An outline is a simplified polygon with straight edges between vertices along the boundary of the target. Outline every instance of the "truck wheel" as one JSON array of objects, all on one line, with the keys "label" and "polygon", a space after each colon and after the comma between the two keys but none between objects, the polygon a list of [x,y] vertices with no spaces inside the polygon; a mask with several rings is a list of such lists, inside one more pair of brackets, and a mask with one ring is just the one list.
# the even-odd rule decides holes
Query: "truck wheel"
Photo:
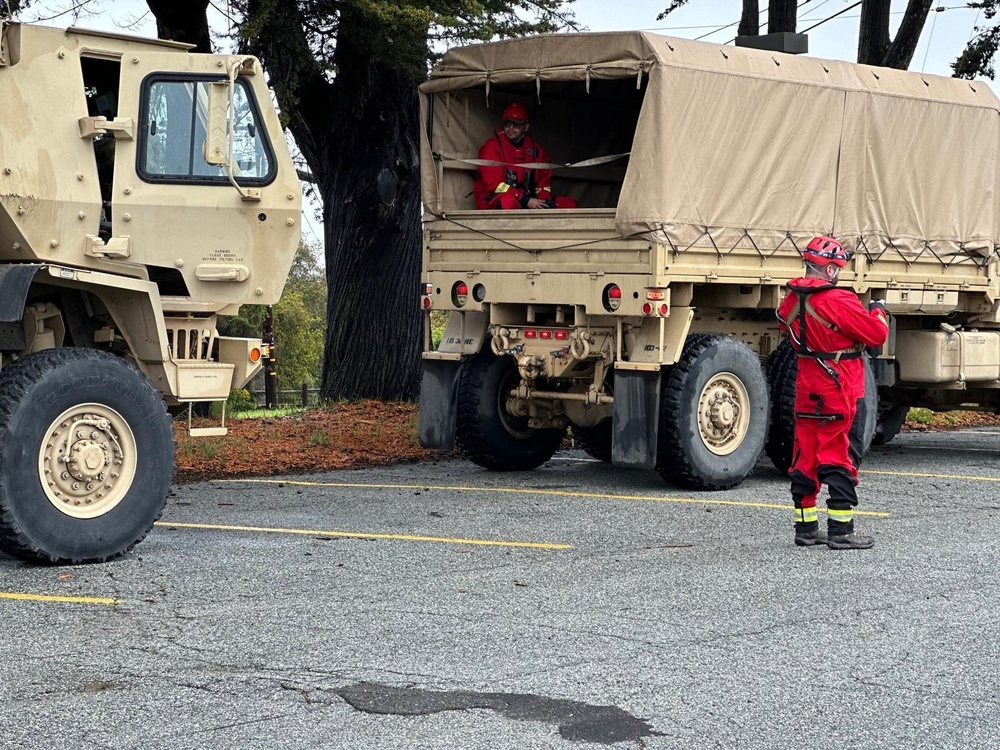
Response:
[{"label": "truck wheel", "polygon": [[768,383],[770,394],[770,414],[768,436],[765,445],[765,453],[779,471],[785,475],[791,467],[794,438],[794,418],[795,384],[797,372],[797,355],[789,342],[785,339],[771,357],[768,372]]},{"label": "truck wheel", "polygon": [[884,407],[880,404],[878,420],[872,440],[872,445],[884,445],[890,442],[899,432],[909,412],[909,406],[895,404]]},{"label": "truck wheel", "polygon": [[[795,383],[798,359],[788,340],[781,343],[771,358],[768,377],[771,400],[770,423],[765,451],[768,457],[780,472],[787,473],[791,466],[794,441],[794,423]],[[863,443],[864,453],[868,452],[874,437],[878,420],[878,399],[877,384],[872,366],[866,355],[865,359],[865,392],[866,418]]]},{"label": "truck wheel", "polygon": [[33,354],[0,371],[0,550],[21,559],[57,564],[99,563],[122,555],[144,538],[161,514],[173,475],[174,445],[171,422],[160,394],[142,373],[121,358],[97,350],[58,347]]},{"label": "truck wheel", "polygon": [[664,479],[676,485],[694,489],[721,490],[738,485],[754,468],[762,452],[766,434],[768,397],[766,384],[758,356],[747,346],[733,337],[699,333],[688,338],[680,359],[665,375],[661,398],[660,431],[657,450],[657,470]]},{"label": "truck wheel", "polygon": [[459,376],[456,445],[463,456],[474,463],[487,469],[501,471],[533,470],[550,459],[561,443],[565,434],[565,429],[538,430],[529,428],[527,419],[510,414],[506,407],[510,391],[520,382],[515,360],[507,356],[498,358],[487,352],[463,360]]},{"label": "truck wheel", "polygon": [[592,427],[584,427],[574,426],[572,430],[575,444],[591,457],[604,462],[612,462],[612,419],[607,419]]}]

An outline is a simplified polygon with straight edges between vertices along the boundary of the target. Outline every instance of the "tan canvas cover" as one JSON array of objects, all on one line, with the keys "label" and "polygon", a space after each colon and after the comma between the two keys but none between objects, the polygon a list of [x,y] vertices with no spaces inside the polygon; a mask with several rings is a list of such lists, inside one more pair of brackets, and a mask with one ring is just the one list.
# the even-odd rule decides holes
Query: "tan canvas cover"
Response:
[{"label": "tan canvas cover", "polygon": [[[716,243],[722,250],[749,241],[769,250],[790,239],[799,247],[816,233],[831,233],[876,255],[888,248],[910,255],[932,250],[940,255],[987,254],[1000,242],[997,154],[1000,137],[1000,100],[982,83],[670,38],[642,32],[552,35],[451,49],[420,90],[434,95],[433,122],[424,132],[422,172],[425,205],[433,212],[467,205],[471,180],[448,183],[432,154],[471,159],[496,123],[491,87],[512,83],[534,83],[535,106],[546,113],[546,142],[567,146],[566,159],[550,146],[552,162],[590,156],[610,153],[622,143],[596,141],[591,133],[616,129],[612,112],[604,128],[592,127],[581,133],[572,111],[546,107],[546,91],[558,82],[649,77],[630,148],[631,154],[617,200],[616,223],[621,235],[650,234],[684,249],[692,244]],[[587,118],[600,125],[601,107],[594,107]],[[425,96],[421,99],[425,126],[431,109]]]}]

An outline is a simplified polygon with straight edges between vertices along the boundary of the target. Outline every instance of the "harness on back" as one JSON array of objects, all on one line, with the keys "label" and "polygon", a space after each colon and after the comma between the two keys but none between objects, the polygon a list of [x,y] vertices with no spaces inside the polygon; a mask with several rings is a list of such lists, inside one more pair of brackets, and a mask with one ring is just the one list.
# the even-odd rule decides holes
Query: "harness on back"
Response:
[{"label": "harness on back", "polygon": [[[833,380],[837,388],[841,389],[840,374],[827,361],[839,362],[843,359],[855,359],[862,357],[863,349],[860,344],[850,348],[830,352],[811,349],[808,344],[807,327],[807,320],[811,318],[828,329],[836,332],[840,329],[833,323],[822,317],[815,309],[810,298],[814,294],[832,289],[836,286],[830,284],[821,286],[802,288],[792,288],[796,295],[796,301],[789,312],[788,329],[792,345],[799,357],[813,358]],[[791,325],[791,321],[797,318],[799,322],[799,330],[797,336]]]}]

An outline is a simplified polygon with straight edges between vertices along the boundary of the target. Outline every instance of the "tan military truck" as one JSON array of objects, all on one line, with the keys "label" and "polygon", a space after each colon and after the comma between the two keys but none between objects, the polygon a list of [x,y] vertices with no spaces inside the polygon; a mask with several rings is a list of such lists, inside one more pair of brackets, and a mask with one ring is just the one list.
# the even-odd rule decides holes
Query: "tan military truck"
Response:
[{"label": "tan military truck", "polygon": [[[981,83],[629,32],[538,37],[452,49],[421,88],[424,225],[422,310],[450,312],[443,340],[435,349],[426,333],[421,401],[421,441],[429,447],[457,446],[470,461],[495,470],[533,469],[552,456],[568,428],[591,455],[620,465],[655,468],[666,480],[692,489],[734,487],[752,471],[764,450],[780,469],[790,464],[795,356],[779,334],[774,315],[788,280],[802,273],[800,252],[815,234],[835,234],[854,255],[841,279],[862,297],[887,299],[895,333],[870,366],[866,435],[885,442],[897,432],[909,407],[997,409],[1000,404],[1000,217],[998,151],[1000,144],[1000,101]],[[574,196],[581,207],[568,210],[477,211],[471,196],[480,145],[493,133],[505,104],[517,100],[533,109],[531,131],[551,154],[554,193]]]},{"label": "tan military truck", "polygon": [[[71,28],[64,30],[3,22],[0,34],[0,521],[0,550],[20,558],[62,563],[101,561],[123,554],[145,536],[162,511],[174,468],[173,418],[193,402],[224,401],[232,389],[242,387],[260,369],[261,341],[218,336],[217,316],[235,314],[241,303],[272,303],[278,300],[300,236],[300,188],[259,63],[252,57],[190,54],[186,45]],[[223,434],[224,425],[200,429],[201,433]]]}]

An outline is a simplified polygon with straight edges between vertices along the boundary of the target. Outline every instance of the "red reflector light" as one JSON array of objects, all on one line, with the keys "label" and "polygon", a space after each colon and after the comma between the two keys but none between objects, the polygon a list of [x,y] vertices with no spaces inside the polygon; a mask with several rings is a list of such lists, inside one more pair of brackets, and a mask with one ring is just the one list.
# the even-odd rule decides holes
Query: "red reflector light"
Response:
[{"label": "red reflector light", "polygon": [[551,339],[553,335],[553,332],[549,330],[542,330],[538,332],[541,339]]},{"label": "red reflector light", "polygon": [[661,304],[659,310],[660,315],[663,316],[667,316],[669,311],[669,308],[667,304]]},{"label": "red reflector light", "polygon": [[525,330],[524,333],[525,338],[532,339],[537,338],[537,331],[533,330],[528,329],[530,330]]},{"label": "red reflector light", "polygon": [[603,291],[603,305],[606,310],[610,312],[616,312],[622,303],[622,292],[619,286],[615,284],[608,284]]},{"label": "red reflector light", "polygon": [[644,315],[651,315],[653,310],[652,305],[647,302],[643,304],[641,310]]},{"label": "red reflector light", "polygon": [[555,333],[555,338],[559,340],[564,340],[568,339],[568,332],[564,330],[557,330]]},{"label": "red reflector light", "polygon": [[425,309],[430,309],[432,305],[432,301],[430,297],[425,296],[422,300],[422,307]]}]

